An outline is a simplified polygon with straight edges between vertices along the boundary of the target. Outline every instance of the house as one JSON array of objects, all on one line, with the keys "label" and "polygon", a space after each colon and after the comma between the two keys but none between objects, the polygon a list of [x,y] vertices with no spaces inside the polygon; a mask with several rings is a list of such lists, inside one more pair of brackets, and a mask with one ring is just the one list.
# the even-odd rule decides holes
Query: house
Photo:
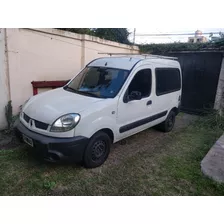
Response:
[{"label": "house", "polygon": [[208,42],[208,39],[204,36],[202,35],[202,31],[198,30],[196,31],[195,32],[195,36],[193,37],[188,37],[188,42],[191,43],[203,43]]}]

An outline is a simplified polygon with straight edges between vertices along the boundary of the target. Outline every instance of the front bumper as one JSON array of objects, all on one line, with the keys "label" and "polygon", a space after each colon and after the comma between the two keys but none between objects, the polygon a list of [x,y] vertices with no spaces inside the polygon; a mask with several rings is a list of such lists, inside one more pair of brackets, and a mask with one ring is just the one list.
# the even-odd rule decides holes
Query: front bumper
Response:
[{"label": "front bumper", "polygon": [[69,160],[75,162],[81,162],[83,159],[84,152],[89,140],[88,138],[82,136],[78,136],[70,138],[59,138],[51,137],[39,134],[32,131],[31,131],[27,128],[18,120],[17,121],[15,125],[15,133],[17,137],[21,140],[23,139],[23,134],[33,140],[33,145],[34,151],[38,153],[40,155],[47,161],[54,162],[58,162],[64,160]]}]

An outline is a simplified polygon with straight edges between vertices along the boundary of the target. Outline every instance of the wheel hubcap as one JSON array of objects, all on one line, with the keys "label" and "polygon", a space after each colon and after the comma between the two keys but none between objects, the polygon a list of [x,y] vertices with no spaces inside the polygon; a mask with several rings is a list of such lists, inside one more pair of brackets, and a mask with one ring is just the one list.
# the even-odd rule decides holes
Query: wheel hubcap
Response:
[{"label": "wheel hubcap", "polygon": [[106,151],[106,144],[105,142],[100,140],[100,141],[95,142],[92,149],[92,159],[93,161],[97,161],[99,160],[105,155]]}]

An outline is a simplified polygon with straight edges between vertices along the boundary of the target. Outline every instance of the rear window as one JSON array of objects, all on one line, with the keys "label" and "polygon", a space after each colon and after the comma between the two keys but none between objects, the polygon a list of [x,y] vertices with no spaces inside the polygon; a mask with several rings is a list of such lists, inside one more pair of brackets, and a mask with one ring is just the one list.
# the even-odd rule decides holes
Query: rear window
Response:
[{"label": "rear window", "polygon": [[181,87],[181,82],[180,73],[179,69],[175,68],[157,68],[156,71],[156,95],[161,95],[177,91],[179,91]]}]

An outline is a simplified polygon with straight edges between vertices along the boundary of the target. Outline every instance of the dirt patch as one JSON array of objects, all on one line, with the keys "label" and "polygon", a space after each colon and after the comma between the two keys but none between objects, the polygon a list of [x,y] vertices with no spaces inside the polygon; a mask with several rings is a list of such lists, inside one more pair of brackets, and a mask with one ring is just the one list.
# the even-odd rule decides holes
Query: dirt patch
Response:
[{"label": "dirt patch", "polygon": [[187,114],[181,113],[177,116],[176,122],[174,127],[174,131],[179,130],[186,127],[193,122],[199,118],[199,116]]},{"label": "dirt patch", "polygon": [[4,150],[16,148],[16,147],[21,146],[22,143],[17,139],[13,132],[8,133],[5,131],[1,131],[0,134],[0,150],[1,150],[5,149]]},{"label": "dirt patch", "polygon": [[[153,128],[151,128],[146,130],[132,136],[128,138],[123,141],[116,143],[112,146],[111,152],[108,159],[103,166],[107,166],[114,165],[118,164],[130,157],[140,152],[149,151],[147,152],[155,153],[155,149],[157,149],[159,144],[168,140],[172,142],[172,139],[168,139],[170,135],[170,133],[165,133],[158,131]],[[193,122],[198,118],[198,116],[186,114],[181,113],[178,117],[177,115],[175,126],[173,131],[171,132],[178,132]]]},{"label": "dirt patch", "polygon": [[61,195],[66,195],[66,193],[68,193],[69,188],[61,185],[57,186],[52,190],[52,191],[50,195],[60,196]]}]

